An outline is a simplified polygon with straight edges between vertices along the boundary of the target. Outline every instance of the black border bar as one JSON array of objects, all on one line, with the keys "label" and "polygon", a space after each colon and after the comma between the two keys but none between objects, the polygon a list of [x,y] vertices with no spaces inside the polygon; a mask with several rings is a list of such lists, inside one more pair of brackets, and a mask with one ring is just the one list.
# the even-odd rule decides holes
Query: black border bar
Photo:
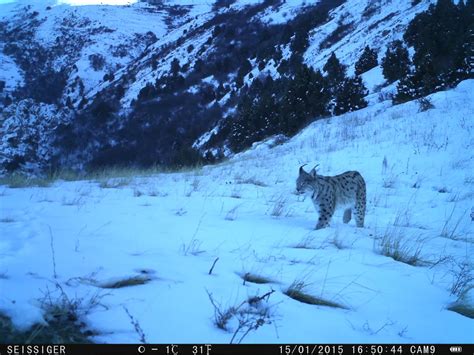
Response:
[{"label": "black border bar", "polygon": [[66,344],[62,345],[42,344],[0,344],[0,355],[100,355],[104,354],[131,355],[244,355],[248,354],[269,355],[433,355],[437,354],[442,355],[474,355],[474,344],[468,344],[241,344],[237,345],[219,344]]}]

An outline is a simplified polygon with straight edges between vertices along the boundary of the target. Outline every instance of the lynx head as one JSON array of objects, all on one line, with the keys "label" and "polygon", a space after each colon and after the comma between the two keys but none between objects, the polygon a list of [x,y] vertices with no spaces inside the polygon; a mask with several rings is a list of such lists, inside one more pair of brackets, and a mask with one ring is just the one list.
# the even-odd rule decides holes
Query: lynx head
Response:
[{"label": "lynx head", "polygon": [[299,195],[300,194],[307,192],[313,192],[314,190],[314,185],[312,184],[315,180],[317,173],[316,175],[316,170],[317,164],[308,174],[303,168],[306,164],[299,168],[299,175],[296,181],[296,191]]}]

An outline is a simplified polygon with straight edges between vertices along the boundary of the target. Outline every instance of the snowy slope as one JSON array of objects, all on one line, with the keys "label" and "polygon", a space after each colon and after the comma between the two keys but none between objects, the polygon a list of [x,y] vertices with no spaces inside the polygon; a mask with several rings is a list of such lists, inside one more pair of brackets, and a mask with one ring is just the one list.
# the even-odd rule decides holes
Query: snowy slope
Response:
[{"label": "snowy slope", "polygon": [[[215,312],[208,293],[222,310],[240,304],[250,296],[261,296],[274,289],[274,293],[254,309],[267,307],[271,322],[248,334],[241,341],[251,343],[379,343],[473,343],[474,321],[447,309],[458,297],[451,293],[461,265],[466,265],[472,281],[472,259],[474,231],[471,213],[474,190],[474,127],[472,122],[474,81],[470,79],[452,90],[431,95],[434,109],[419,113],[416,101],[391,107],[385,102],[352,113],[313,123],[287,143],[273,147],[270,141],[259,144],[224,163],[188,172],[156,174],[152,176],[99,181],[56,182],[51,187],[15,188],[1,186],[0,253],[0,311],[10,316],[16,325],[25,327],[41,319],[40,301],[48,289],[52,298],[61,296],[54,286],[57,282],[68,296],[87,299],[99,292],[101,307],[93,308],[83,321],[97,333],[93,340],[100,342],[136,342],[141,341],[123,307],[139,322],[148,342],[157,343],[229,343],[237,327],[237,319],[231,318],[226,332],[213,324]],[[336,212],[330,228],[314,231],[316,215],[310,199],[293,194],[299,166],[306,163],[310,166],[320,163],[320,174],[333,175],[348,170],[359,170],[367,182],[368,204],[365,229],[342,224],[342,211]],[[346,307],[338,308],[305,304],[288,297],[283,293],[294,281],[303,283],[305,292]],[[380,254],[380,245],[384,236],[402,242],[401,249],[410,255],[418,254],[419,259],[413,266]],[[146,280],[146,284],[114,289],[102,288],[113,282],[136,276]],[[259,284],[241,280],[248,273],[268,278],[271,283]],[[217,257],[214,270],[208,274]]]},{"label": "snowy slope", "polygon": [[[310,65],[316,68],[322,68],[333,51],[343,64],[350,67],[350,74],[353,74],[354,65],[367,45],[375,49],[378,53],[379,60],[384,56],[387,45],[392,41],[402,39],[404,31],[408,24],[418,13],[426,10],[431,3],[436,3],[436,1],[423,1],[413,7],[411,0],[403,0],[395,1],[387,0],[381,1],[365,0],[363,1],[348,1],[331,12],[331,19],[324,25],[313,30],[310,35],[310,46],[305,54],[305,61]],[[328,40],[332,36],[333,40]]]},{"label": "snowy slope", "polygon": [[[411,0],[395,1],[390,0],[380,1],[366,0],[362,1],[350,0],[332,10],[328,21],[309,32],[309,46],[304,55],[304,62],[316,69],[321,70],[332,52],[336,53],[341,62],[349,67],[349,75],[353,74],[354,64],[360,56],[365,46],[369,45],[377,51],[379,60],[384,56],[387,45],[392,41],[402,38],[404,30],[413,17],[418,13],[426,10],[436,0],[424,1],[413,7]],[[156,69],[151,69],[149,63],[151,54],[143,58],[137,67],[142,68],[137,75],[138,80],[130,86],[125,97],[121,102],[125,107],[130,105],[131,100],[137,97],[139,90],[149,83],[153,84],[159,77],[168,72],[173,59],[178,58],[181,64],[188,63],[192,65],[199,58],[206,58],[207,54],[212,51],[212,46],[201,54],[199,50],[210,35],[212,31],[208,30],[203,32],[197,32],[195,36],[187,37],[185,41],[161,60]],[[286,0],[278,4],[266,7],[255,15],[253,19],[269,25],[284,24],[290,21],[309,7],[318,4],[318,1],[310,3],[298,0]],[[158,42],[152,46],[151,52],[155,51],[165,44],[169,44],[179,39],[183,32],[193,28],[199,28],[212,20],[216,16],[207,9],[196,17],[165,36]],[[279,76],[275,69],[278,64],[271,59],[263,70],[258,69],[258,62],[250,58],[253,67],[251,72],[253,78],[259,77],[260,72],[275,78]],[[262,1],[250,1],[238,0],[227,10],[221,9],[219,13],[227,11],[242,9],[246,6],[262,3]],[[344,29],[341,35],[336,37],[326,45],[322,45],[341,25]],[[190,53],[186,53],[186,49],[190,44],[196,49]],[[248,74],[245,83],[250,84],[252,80],[248,80]],[[185,2],[175,1],[174,4],[184,4]],[[234,85],[233,80],[229,80],[230,87]],[[106,82],[101,89],[106,88]],[[282,59],[288,59],[285,55]]]},{"label": "snowy slope", "polygon": [[[83,94],[75,86],[77,78],[81,79],[87,98],[92,97],[108,84],[104,78],[104,74],[119,72],[141,56],[149,45],[158,39],[162,39],[166,34],[190,19],[210,10],[213,2],[200,2],[192,5],[188,2],[176,3],[172,1],[164,2],[165,6],[157,8],[144,2],[131,2],[127,5],[118,6],[96,5],[78,6],[73,2],[49,0],[45,1],[20,0],[10,4],[0,4],[0,21],[5,22],[10,29],[23,24],[34,18],[39,22],[34,28],[34,38],[28,38],[29,43],[34,41],[45,48],[54,47],[58,37],[66,37],[71,48],[54,59],[53,69],[58,70],[67,65],[76,67],[69,76],[69,89],[66,94],[77,104]],[[9,83],[6,88],[10,91],[22,84],[20,75],[21,71],[10,57],[2,56],[0,63],[0,79]],[[103,56],[104,64],[97,68],[93,67],[90,59],[91,55]],[[177,6],[183,6],[188,10],[185,16],[176,17],[171,11]],[[173,39],[172,34],[170,39],[166,39],[159,42],[166,43]],[[151,32],[156,38],[148,37]],[[35,12],[36,16],[29,16]]]},{"label": "snowy slope", "polygon": [[[133,125],[144,116],[148,121],[142,128],[165,122],[165,127],[155,128],[161,131],[156,152],[151,154],[154,163],[169,164],[174,153],[170,147],[194,146],[193,154],[212,159],[232,154],[227,145],[228,118],[234,114],[243,92],[258,78],[287,76],[292,74],[301,59],[315,69],[320,69],[333,51],[349,69],[348,74],[352,74],[354,64],[367,44],[376,50],[380,61],[389,42],[401,38],[408,23],[416,14],[427,9],[434,0],[429,0],[413,5],[411,0],[395,1],[322,0],[318,1],[285,0],[281,1],[238,0],[227,6],[212,1],[173,0],[148,2],[140,1],[124,6],[71,6],[64,2],[21,0],[13,3],[0,5],[0,80],[7,84],[0,94],[0,110],[9,104],[17,105],[22,100],[29,98],[72,111],[71,120],[64,125],[75,126],[68,131],[81,132],[86,136],[73,141],[81,141],[84,145],[65,148],[60,144],[61,163],[69,168],[82,169],[100,158],[102,152],[129,146],[120,130]],[[395,87],[387,87],[379,68],[363,75],[370,91],[369,104],[375,104],[389,97]],[[99,127],[102,120],[107,120],[107,131]],[[95,132],[95,138],[84,132]],[[50,146],[51,156],[56,149]],[[1,166],[2,173],[9,169]]]},{"label": "snowy slope", "polygon": [[[125,6],[90,5],[86,6],[70,6],[68,2],[20,0],[12,3],[1,4],[0,19],[12,29],[22,25],[33,26],[34,37],[16,44],[29,48],[33,39],[39,45],[50,49],[60,37],[68,37],[65,52],[52,53],[53,69],[58,70],[66,65],[67,69],[76,66],[69,74],[68,88],[64,93],[64,103],[69,96],[76,107],[84,96],[90,101],[109,87],[114,87],[125,78],[121,84],[125,87],[125,94],[120,103],[125,112],[142,88],[168,73],[172,60],[178,58],[181,65],[188,63],[191,69],[198,58],[205,60],[215,49],[212,44],[206,48],[204,44],[211,34],[214,26],[210,25],[221,14],[230,13],[263,3],[256,0],[241,0],[213,12],[214,1],[196,1],[174,0],[165,1],[159,6],[153,6],[143,2],[135,2]],[[352,70],[364,47],[369,45],[377,50],[380,60],[390,40],[400,39],[407,24],[416,14],[427,9],[431,1],[423,1],[413,7],[410,0],[396,1],[388,0],[380,1],[366,0],[362,1],[348,0],[330,12],[328,21],[309,31],[309,46],[304,55],[305,62],[319,70],[333,51]],[[310,7],[320,3],[295,0],[286,0],[270,6],[264,6],[251,18],[270,26],[287,23]],[[9,93],[22,84],[22,71],[11,57],[1,56],[0,61],[0,80],[8,81],[7,90]],[[90,57],[95,55],[103,56],[105,63],[99,67],[93,68]],[[274,74],[279,63],[269,63],[263,71]],[[258,62],[253,61],[252,76],[259,77]],[[142,37],[151,32],[157,37],[151,40]],[[106,80],[104,75],[114,73],[114,80]],[[159,55],[157,66],[152,67],[152,59]],[[227,83],[235,89],[231,74]],[[129,76],[133,76],[135,80],[129,82]],[[190,52],[188,46],[194,46]],[[0,50],[3,45],[0,39]],[[78,79],[83,82],[79,86]]]},{"label": "snowy slope", "polygon": [[306,0],[286,0],[281,2],[281,4],[267,9],[264,14],[260,16],[260,20],[266,23],[273,24],[278,24],[285,23],[292,19],[304,8],[308,5],[315,5],[320,1],[313,1],[307,4]]},{"label": "snowy slope", "polygon": [[10,57],[0,53],[0,80],[5,81],[5,88],[7,91],[11,91],[18,86],[22,85],[23,81],[23,75],[21,70],[16,64]]},{"label": "snowy slope", "polygon": [[[164,22],[165,14],[159,12],[155,13],[148,11],[148,7],[142,3],[131,6],[103,6],[99,5],[83,6],[71,6],[67,4],[57,4],[56,1],[42,2],[21,1],[13,5],[9,4],[4,12],[2,20],[7,22],[10,27],[16,26],[25,19],[21,17],[25,12],[25,7],[29,6],[29,12],[37,11],[39,24],[35,30],[35,41],[47,48],[54,46],[58,36],[68,36],[73,43],[71,52],[65,53],[66,59],[62,56],[56,59],[55,67],[56,71],[69,61],[77,66],[77,70],[72,73],[70,79],[71,83],[77,76],[82,79],[86,91],[89,91],[101,82],[105,73],[114,72],[126,65],[133,59],[138,57],[145,48],[145,43],[139,36],[151,31],[159,38],[167,32],[167,27]],[[89,55],[99,55],[103,56],[105,63],[98,71],[93,69],[89,59]]]}]

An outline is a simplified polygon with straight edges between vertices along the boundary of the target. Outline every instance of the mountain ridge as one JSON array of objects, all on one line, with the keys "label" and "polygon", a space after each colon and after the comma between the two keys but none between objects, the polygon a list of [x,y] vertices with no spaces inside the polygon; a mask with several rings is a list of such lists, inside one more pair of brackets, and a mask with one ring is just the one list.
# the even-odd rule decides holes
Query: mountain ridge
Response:
[{"label": "mountain ridge", "polygon": [[[12,73],[9,78],[0,78],[7,84],[0,96],[4,106],[27,98],[57,106],[71,121],[54,129],[61,133],[52,150],[62,150],[61,154],[51,161],[48,168],[62,167],[77,168],[107,164],[170,165],[192,164],[204,158],[206,163],[233,154],[228,142],[233,118],[242,103],[242,99],[257,80],[292,78],[302,64],[320,72],[333,53],[346,68],[349,76],[354,75],[354,67],[364,48],[370,45],[380,60],[390,42],[401,39],[411,19],[436,1],[357,1],[351,0],[306,2],[289,0],[192,2],[178,1],[160,1],[140,2],[126,6],[94,6],[40,5],[24,0],[15,6],[9,5],[10,11],[1,21],[2,37],[0,67],[5,74]],[[383,80],[376,79],[367,92],[359,91],[369,103],[392,98],[395,89]],[[20,168],[24,164],[20,161],[10,165],[10,170]],[[35,65],[29,58],[44,58]],[[344,110],[357,109],[360,105],[349,105]],[[333,114],[332,109],[321,118]],[[65,141],[73,143],[63,147]]]}]

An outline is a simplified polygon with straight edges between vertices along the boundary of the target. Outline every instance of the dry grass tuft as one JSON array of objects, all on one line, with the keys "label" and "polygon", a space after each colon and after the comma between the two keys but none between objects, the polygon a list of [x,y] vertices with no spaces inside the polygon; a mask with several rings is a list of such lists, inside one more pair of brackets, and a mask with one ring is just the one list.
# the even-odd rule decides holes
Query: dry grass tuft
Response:
[{"label": "dry grass tuft", "polygon": [[248,272],[242,275],[241,276],[241,277],[244,281],[244,285],[246,281],[247,282],[253,283],[260,284],[274,283],[275,282],[271,279],[262,275],[255,274],[253,273]]},{"label": "dry grass tuft", "polygon": [[324,306],[336,308],[346,309],[348,308],[339,303],[319,297],[313,295],[305,291],[308,285],[304,281],[300,280],[296,280],[283,292],[289,297],[303,303],[314,305]]},{"label": "dry grass tuft", "polygon": [[137,276],[133,276],[113,281],[98,283],[97,286],[101,288],[111,289],[115,289],[133,286],[142,285],[146,284],[152,280],[150,276],[144,275],[135,275]]}]

